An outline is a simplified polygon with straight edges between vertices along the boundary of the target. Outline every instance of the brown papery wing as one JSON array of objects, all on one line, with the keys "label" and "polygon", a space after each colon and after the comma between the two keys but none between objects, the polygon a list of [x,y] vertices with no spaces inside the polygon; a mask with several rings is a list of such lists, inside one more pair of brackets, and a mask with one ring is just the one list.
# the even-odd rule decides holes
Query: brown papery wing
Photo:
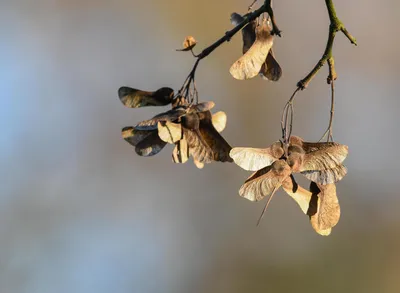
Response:
[{"label": "brown papery wing", "polygon": [[305,153],[300,172],[307,171],[312,171],[327,170],[335,168],[343,162],[347,156],[348,152],[348,146],[332,142],[317,142],[315,143],[305,142],[300,138],[296,136],[291,136],[290,144],[295,146],[299,146],[303,149]]},{"label": "brown papery wing", "polygon": [[249,79],[254,77],[259,74],[261,68],[264,63],[269,52],[273,44],[273,36],[271,35],[267,25],[265,23],[258,27],[256,31],[256,40],[249,50],[242,56],[231,66],[230,71],[231,75],[235,78],[241,80]]},{"label": "brown papery wing", "polygon": [[314,193],[318,193],[318,209],[316,214],[311,217],[311,224],[315,230],[325,230],[333,228],[338,222],[340,217],[340,207],[336,193],[336,186],[333,184],[323,185],[312,182],[310,186],[310,190]]},{"label": "brown papery wing", "polygon": [[262,67],[260,71],[261,76],[266,79],[272,81],[277,81],[281,78],[282,74],[282,70],[279,64],[276,60],[273,53],[273,49],[272,48],[267,56],[266,60]]},{"label": "brown papery wing", "polygon": [[342,180],[347,173],[347,169],[344,165],[340,164],[334,168],[326,170],[312,171],[307,171],[301,172],[306,178],[312,181],[323,185],[332,184]]},{"label": "brown papery wing", "polygon": [[256,29],[257,23],[256,19],[245,26],[242,30],[243,50],[242,48],[243,54],[244,54],[249,50],[254,43],[256,39]]},{"label": "brown papery wing", "polygon": [[202,137],[199,130],[198,129],[192,130],[187,129],[183,127],[183,133],[188,145],[190,155],[192,155],[194,159],[201,163],[210,163],[213,159],[213,154],[212,150],[205,141]]},{"label": "brown papery wing", "polygon": [[282,182],[291,174],[290,168],[283,159],[275,162],[271,165],[256,172],[248,178],[242,186],[239,191],[239,195],[251,201],[261,201],[264,197],[269,196],[277,189],[282,185]]},{"label": "brown papery wing", "polygon": [[155,131],[147,137],[136,145],[135,150],[138,155],[147,157],[148,156],[152,156],[157,154],[165,147],[166,143],[159,138],[157,131]]},{"label": "brown papery wing", "polygon": [[158,90],[154,92],[144,91],[128,87],[121,87],[118,91],[119,98],[122,103],[126,106],[132,108],[136,108],[148,106],[161,106],[169,104],[172,102],[174,95],[173,89],[165,87]]},{"label": "brown papery wing", "polygon": [[143,140],[154,132],[156,130],[151,130],[147,131],[137,130],[133,127],[124,127],[121,132],[123,138],[129,143],[133,146],[136,146],[139,142]]},{"label": "brown papery wing", "polygon": [[173,122],[177,120],[181,117],[186,114],[187,110],[184,108],[176,108],[165,112],[161,113],[155,116],[151,119],[143,121],[139,123],[135,126],[135,129],[140,130],[154,130],[158,128],[158,123],[161,122]]},{"label": "brown papery wing", "polygon": [[232,148],[228,143],[219,133],[214,127],[210,119],[205,120],[200,120],[200,126],[199,130],[202,137],[208,146],[212,150],[213,156],[213,161],[229,162],[233,161],[229,154]]},{"label": "brown papery wing", "polygon": [[285,191],[289,196],[293,198],[300,207],[304,214],[309,215],[312,226],[317,233],[321,235],[326,236],[331,233],[331,228],[325,229],[320,229],[322,228],[313,224],[320,215],[320,211],[319,208],[320,204],[317,193],[309,191],[298,185],[293,176],[292,175],[283,182],[282,186]]}]

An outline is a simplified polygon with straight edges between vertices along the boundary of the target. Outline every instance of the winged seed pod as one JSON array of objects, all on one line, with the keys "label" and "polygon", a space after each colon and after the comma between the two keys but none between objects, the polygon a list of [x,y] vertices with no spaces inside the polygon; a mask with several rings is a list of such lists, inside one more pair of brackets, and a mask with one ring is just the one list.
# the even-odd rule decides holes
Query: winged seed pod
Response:
[{"label": "winged seed pod", "polygon": [[233,160],[229,156],[229,151],[232,149],[219,133],[217,129],[221,131],[225,128],[226,122],[226,114],[222,112],[218,112],[213,116],[210,111],[215,105],[213,102],[205,102],[193,105],[189,105],[181,98],[176,107],[170,110],[159,114],[148,120],[143,121],[132,127],[125,127],[122,131],[122,135],[125,140],[135,147],[137,154],[144,156],[151,156],[157,154],[168,143],[176,145],[172,155],[174,163],[185,163],[191,155],[197,167],[202,168],[204,163],[209,163],[213,161],[219,161],[224,162]]},{"label": "winged seed pod", "polygon": [[[289,143],[287,155],[286,157],[282,142],[276,142],[269,147],[264,149],[250,148],[232,148],[230,155],[236,164],[246,170],[255,171],[245,182],[242,186],[239,191],[240,196],[252,201],[259,201],[269,195],[271,199],[274,193],[282,186],[287,193],[298,202],[303,212],[308,211],[307,202],[311,201],[311,193],[307,194],[302,188],[300,194],[291,189],[298,184],[293,184],[294,178],[292,174],[296,173],[300,173],[313,180],[321,192],[317,193],[320,199],[319,204],[316,208],[317,217],[327,217],[326,211],[328,206],[332,206],[335,201],[332,194],[332,184],[342,179],[346,174],[346,169],[342,164],[346,157],[348,152],[348,146],[330,142],[314,143],[304,142],[300,137],[292,136]],[[328,229],[326,225],[318,224],[313,224],[314,229],[321,234],[326,234]],[[321,220],[313,220],[320,224]],[[324,200],[329,197],[332,200]],[[331,219],[330,223],[335,222]]]},{"label": "winged seed pod", "polygon": [[193,49],[196,46],[197,42],[192,36],[187,36],[183,42],[182,46],[184,47],[181,49],[177,49],[177,51],[189,51]]},{"label": "winged seed pod", "polygon": [[195,110],[191,110],[177,122],[173,123],[162,123],[158,124],[159,136],[166,142],[175,144],[175,148],[173,154],[173,161],[176,163],[185,163],[190,156],[192,156],[197,167],[202,168],[204,163],[209,163],[213,161],[230,162],[233,160],[229,157],[231,147],[219,133],[214,124],[222,131],[225,127],[226,123],[226,114],[222,112],[217,113],[213,116],[210,111],[200,106]]},{"label": "winged seed pod", "polygon": [[[270,33],[271,29],[269,22],[265,21],[262,25],[257,28],[257,20],[254,20],[245,26],[242,30],[243,47],[242,51],[244,55],[232,65],[230,71],[233,77],[240,80],[252,78],[258,74],[266,80],[277,81],[279,80],[282,74],[282,70],[279,64],[276,60],[272,49],[273,41],[273,37]],[[252,49],[251,53],[244,57],[249,50],[256,42],[257,39],[257,44],[265,43],[264,44],[269,45],[270,40],[270,46],[265,55],[256,49]],[[232,13],[231,18],[231,23],[236,26],[245,20],[239,13]],[[266,50],[269,46],[257,46]],[[255,60],[259,61],[254,67],[252,63]],[[264,56],[262,60],[259,60],[258,56]],[[249,67],[251,74],[247,74],[249,71]],[[249,63],[243,63],[245,62],[251,62]]]},{"label": "winged seed pod", "polygon": [[174,93],[173,89],[166,87],[161,88],[154,92],[144,91],[128,87],[121,87],[118,91],[119,98],[122,103],[126,106],[130,108],[136,108],[150,106],[162,106],[170,104],[174,98]]}]

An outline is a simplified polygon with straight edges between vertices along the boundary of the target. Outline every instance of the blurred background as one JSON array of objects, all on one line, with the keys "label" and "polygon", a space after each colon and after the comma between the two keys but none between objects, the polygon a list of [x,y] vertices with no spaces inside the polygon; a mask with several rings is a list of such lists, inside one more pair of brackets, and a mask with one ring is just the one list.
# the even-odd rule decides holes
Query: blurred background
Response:
[{"label": "blurred background", "polygon": [[[231,164],[213,163],[198,171],[191,161],[182,166],[171,163],[172,146],[167,146],[157,157],[139,158],[131,146],[121,138],[120,129],[151,117],[166,108],[127,109],[118,100],[117,89],[124,85],[152,91],[166,85],[178,90],[195,62],[190,53],[176,52],[186,35],[193,35],[198,40],[197,53],[232,28],[229,19],[232,12],[245,13],[251,1],[235,0],[228,1],[50,0],[2,0],[0,6],[0,121],[2,128],[0,143],[0,293],[89,292],[179,293],[184,292],[400,292],[400,209],[398,164],[399,124],[398,82],[400,66],[398,30],[400,5],[398,1],[335,0],[337,13],[360,44],[354,48],[341,33],[336,39],[334,53],[339,77],[336,84],[337,97],[334,136],[337,142],[349,145],[348,174],[337,186],[343,216],[329,237],[318,236],[293,200],[280,191],[274,199],[260,226],[255,225],[265,203],[251,203],[238,195],[238,189],[250,173]],[[232,146],[264,147],[280,138],[280,115],[297,82],[308,73],[320,57],[325,47],[329,23],[324,1],[275,1],[275,12],[283,37],[275,40],[275,52],[285,74],[277,84],[256,78],[245,82],[234,80],[227,70],[242,52],[240,33],[201,62],[197,72],[197,83],[201,99],[216,101],[216,110],[224,110],[228,115],[228,125],[223,134]],[[330,89],[326,83],[327,71],[325,66],[309,87],[297,97],[294,133],[310,141],[319,139],[327,127],[329,117]]]}]

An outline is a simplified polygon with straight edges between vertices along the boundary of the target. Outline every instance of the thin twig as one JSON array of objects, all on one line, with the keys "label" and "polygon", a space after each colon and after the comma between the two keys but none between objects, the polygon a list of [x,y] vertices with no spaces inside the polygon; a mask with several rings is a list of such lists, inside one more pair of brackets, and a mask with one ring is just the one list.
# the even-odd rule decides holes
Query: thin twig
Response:
[{"label": "thin twig", "polygon": [[[295,98],[297,94],[301,89],[302,88],[298,87],[296,89],[289,100],[286,104],[283,111],[281,121],[282,135],[283,143],[287,145],[289,142],[290,136],[292,132],[293,120],[294,112],[293,103]],[[290,116],[290,121],[289,118],[289,114]]]},{"label": "thin twig", "polygon": [[352,44],[357,45],[356,39],[348,32],[344,25],[337,16],[335,8],[332,0],[325,0],[326,5],[327,7],[330,20],[329,32],[327,44],[323,55],[315,66],[307,76],[298,82],[297,86],[304,89],[308,86],[311,81],[322,67],[332,56],[332,51],[335,37],[337,32],[340,31],[349,39]]},{"label": "thin twig", "polygon": [[334,141],[333,136],[333,125],[335,106],[335,94],[334,81],[332,80],[330,84],[331,84],[331,103],[330,118],[328,127],[326,131],[322,137],[319,141],[321,141],[327,138],[327,142],[332,141],[332,142]]},{"label": "thin twig", "polygon": [[250,6],[249,4],[248,11],[251,11],[252,10],[254,5],[256,4],[258,0],[254,0],[251,4]]}]

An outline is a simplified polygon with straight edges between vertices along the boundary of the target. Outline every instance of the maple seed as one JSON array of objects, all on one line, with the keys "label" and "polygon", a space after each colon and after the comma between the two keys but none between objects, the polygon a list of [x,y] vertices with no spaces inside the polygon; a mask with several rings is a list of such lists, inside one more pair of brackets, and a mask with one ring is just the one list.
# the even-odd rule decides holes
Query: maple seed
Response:
[{"label": "maple seed", "polygon": [[[273,42],[273,37],[270,33],[271,29],[270,21],[264,21],[258,28],[257,25],[258,21],[256,19],[246,25],[242,30],[242,34],[243,46],[242,50],[243,56],[231,67],[230,71],[233,77],[240,80],[252,78],[258,74],[265,80],[278,81],[282,75],[282,70],[279,64],[276,60],[272,48]],[[270,48],[266,53],[261,51],[260,48],[265,48],[259,46],[262,37],[260,34],[260,28],[263,32],[263,35],[271,41]],[[231,23],[236,26],[245,20],[245,18],[239,14],[233,13],[231,16]],[[250,55],[246,53],[251,49]],[[260,60],[255,57],[260,57]]]},{"label": "maple seed", "polygon": [[193,49],[196,45],[197,43],[193,36],[187,36],[184,41],[183,44],[183,48],[181,49],[176,50],[178,51],[189,51]]},{"label": "maple seed", "polygon": [[[263,215],[274,193],[282,186],[286,193],[296,201],[304,213],[310,216],[312,226],[316,232],[322,235],[329,235],[339,219],[340,215],[340,209],[336,195],[336,189],[334,183],[342,179],[346,174],[347,170],[342,164],[346,157],[348,152],[347,146],[331,142],[316,143],[304,142],[302,138],[295,136],[291,136],[286,154],[282,142],[276,142],[266,149],[248,148],[234,148],[230,151],[230,155],[236,164],[246,170],[255,171],[245,182],[239,190],[239,195],[251,201],[258,201],[269,195],[269,199],[262,214]],[[300,173],[313,181],[311,187],[314,189],[310,192],[299,186],[295,181],[292,173]]]}]

